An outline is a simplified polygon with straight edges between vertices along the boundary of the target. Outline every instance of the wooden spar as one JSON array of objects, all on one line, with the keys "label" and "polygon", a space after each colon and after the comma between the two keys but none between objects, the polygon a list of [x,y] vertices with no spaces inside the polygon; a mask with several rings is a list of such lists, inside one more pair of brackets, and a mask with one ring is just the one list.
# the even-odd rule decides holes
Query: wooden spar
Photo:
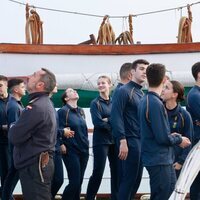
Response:
[{"label": "wooden spar", "polygon": [[150,44],[128,45],[65,45],[47,44],[43,45],[23,44],[12,44],[0,43],[0,53],[4,53],[35,54],[55,54],[78,55],[128,55],[149,54],[172,53],[185,53],[200,52],[200,43],[187,43],[175,44],[177,43],[169,44]]},{"label": "wooden spar", "polygon": [[91,44],[96,45],[97,44],[95,36],[92,34],[90,35],[90,39],[86,41],[79,43],[79,45],[87,44]]}]

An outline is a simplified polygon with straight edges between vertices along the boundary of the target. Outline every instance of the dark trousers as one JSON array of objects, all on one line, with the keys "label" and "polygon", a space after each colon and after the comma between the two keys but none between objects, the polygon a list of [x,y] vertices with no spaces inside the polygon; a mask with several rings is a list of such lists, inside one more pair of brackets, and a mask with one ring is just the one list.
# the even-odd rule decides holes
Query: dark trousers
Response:
[{"label": "dark trousers", "polygon": [[176,179],[178,179],[180,175],[181,171],[181,169],[179,170],[175,170],[176,175]]},{"label": "dark trousers", "polygon": [[56,198],[55,197],[55,196],[59,190],[63,183],[64,179],[63,171],[62,156],[60,153],[61,152],[55,152],[54,159],[54,174],[52,182],[51,189],[52,199]]},{"label": "dark trousers", "polygon": [[11,167],[10,167],[4,183],[2,194],[2,200],[11,200],[13,199],[12,195],[16,185],[19,179],[19,175],[17,170],[14,166],[13,160],[11,163]]},{"label": "dark trousers", "polygon": [[8,171],[10,163],[10,156],[9,151],[8,144],[0,144],[0,170],[1,184],[2,190],[3,188],[4,182],[6,178]]},{"label": "dark trousers", "polygon": [[86,198],[88,200],[94,200],[100,186],[102,179],[106,163],[107,156],[108,158],[110,167],[111,177],[111,198],[112,200],[116,199],[117,187],[117,182],[118,184],[117,177],[117,158],[115,146],[114,144],[110,145],[102,145],[94,146],[93,149],[94,159],[93,168],[93,172],[91,177],[90,177],[87,189],[87,193]]},{"label": "dark trousers", "polygon": [[142,178],[143,167],[141,161],[141,144],[139,139],[133,138],[129,138],[127,139],[128,149],[128,154],[127,159],[122,161],[121,159],[119,162],[119,175],[118,173],[119,179],[119,183],[118,200],[129,200],[134,197],[137,192],[138,189]]},{"label": "dark trousers", "polygon": [[13,147],[10,143],[9,145],[10,161],[10,166],[8,172],[8,173],[4,182],[4,184],[2,194],[2,200],[11,200],[13,199],[12,195],[16,185],[19,179],[19,177],[18,170],[14,167],[13,154]]},{"label": "dark trousers", "polygon": [[197,176],[193,182],[190,188],[190,199],[193,200],[200,200],[200,171]]},{"label": "dark trousers", "polygon": [[67,154],[62,155],[63,160],[67,171],[69,182],[67,186],[65,187],[62,198],[64,200],[80,200],[81,186],[83,181],[85,170],[86,169],[89,156],[89,152],[86,153],[74,151],[75,150],[68,149]]},{"label": "dark trousers", "polygon": [[22,188],[22,191],[24,200],[51,200],[51,183],[53,176],[54,170],[54,166],[53,157],[50,157],[48,164],[43,168],[39,169],[39,161],[31,165],[26,167],[19,170],[19,176]]},{"label": "dark trousers", "polygon": [[151,197],[150,199],[153,200],[168,200],[173,191],[175,187],[176,180],[176,176],[175,171],[173,165],[160,165],[156,166],[150,166],[146,167],[147,170],[149,174],[150,178]]}]

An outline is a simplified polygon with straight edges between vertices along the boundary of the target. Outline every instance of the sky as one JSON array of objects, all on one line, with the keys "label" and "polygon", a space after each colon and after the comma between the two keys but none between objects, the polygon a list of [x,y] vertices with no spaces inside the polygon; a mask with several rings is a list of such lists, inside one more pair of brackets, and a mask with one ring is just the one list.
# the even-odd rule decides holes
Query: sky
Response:
[{"label": "sky", "polygon": [[[137,14],[166,9],[179,7],[199,1],[197,0],[119,0],[39,0],[15,0],[23,3],[27,3],[40,7],[86,13],[101,15],[120,16],[127,16],[130,14]],[[77,44],[89,39],[89,35],[92,34],[97,38],[100,25],[102,21],[102,18],[98,18],[71,14],[36,9],[43,23],[44,33],[44,44]],[[176,43],[177,39],[179,21],[181,16],[187,16],[187,9],[185,8],[181,10],[175,10],[154,14],[139,16],[133,18],[133,37],[135,42],[139,41],[143,44],[164,43]],[[14,3],[7,0],[1,0],[0,13],[0,22],[1,26],[0,35],[0,43],[25,43],[25,6]],[[196,4],[191,7],[193,15],[192,32],[194,42],[200,42],[200,4]],[[117,37],[122,32],[128,30],[128,23],[126,19],[120,18],[110,18],[110,22]]]}]

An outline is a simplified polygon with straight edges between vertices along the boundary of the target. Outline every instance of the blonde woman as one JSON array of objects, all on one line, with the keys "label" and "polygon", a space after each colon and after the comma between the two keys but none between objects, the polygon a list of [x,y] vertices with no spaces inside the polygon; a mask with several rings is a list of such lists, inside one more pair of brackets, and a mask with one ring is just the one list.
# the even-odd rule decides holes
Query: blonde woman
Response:
[{"label": "blonde woman", "polygon": [[107,76],[100,76],[97,81],[98,88],[99,92],[99,96],[91,102],[90,109],[92,120],[94,126],[93,139],[93,149],[94,159],[93,168],[93,172],[88,184],[86,200],[94,200],[100,186],[102,179],[105,167],[107,157],[108,157],[111,174],[111,199],[115,199],[114,197],[116,193],[116,184],[117,184],[115,179],[116,175],[116,171],[117,157],[115,153],[115,149],[112,136],[110,121],[110,114],[111,110],[112,102],[109,95],[110,94],[111,82],[110,78]]}]

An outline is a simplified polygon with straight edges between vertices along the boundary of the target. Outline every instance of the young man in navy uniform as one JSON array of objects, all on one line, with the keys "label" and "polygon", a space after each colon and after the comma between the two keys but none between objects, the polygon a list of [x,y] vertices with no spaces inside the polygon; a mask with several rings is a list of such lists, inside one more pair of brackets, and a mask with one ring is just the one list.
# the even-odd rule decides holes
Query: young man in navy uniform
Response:
[{"label": "young man in navy uniform", "polygon": [[130,81],[132,78],[132,72],[131,74],[132,67],[132,63],[124,63],[121,67],[119,72],[120,80],[120,81],[116,87],[112,94],[112,99],[115,95],[115,92],[118,91],[119,88]]},{"label": "young man in navy uniform", "polygon": [[140,132],[139,128],[138,109],[138,105],[144,93],[141,91],[142,85],[146,79],[146,69],[149,63],[146,60],[140,59],[132,62],[132,80],[127,83],[119,88],[115,95],[113,99],[113,104],[111,114],[111,122],[113,130],[113,135],[115,139],[118,150],[118,156],[120,160],[119,165],[119,180],[118,199],[129,200],[135,195],[138,189],[141,180],[142,174],[142,168],[140,156],[141,151]]},{"label": "young man in navy uniform", "polygon": [[[8,86],[7,88],[8,81],[6,76],[0,75],[0,170],[1,184],[2,190],[4,183],[5,179],[8,172],[9,164],[10,160],[8,146],[8,135],[7,137],[8,130],[7,117],[6,113],[6,109],[7,103],[10,97],[9,96],[7,90]],[[1,193],[0,196],[1,198]]]},{"label": "young man in navy uniform", "polygon": [[54,170],[53,157],[53,153],[55,148],[56,138],[56,129],[57,131],[55,111],[51,101],[49,95],[56,86],[56,82],[55,75],[47,69],[42,68],[42,69],[36,72],[32,75],[28,77],[27,88],[28,93],[29,91],[29,104],[23,112],[19,119],[15,124],[10,126],[9,134],[9,138],[11,142],[14,146],[14,155],[13,153],[14,163],[15,167],[19,170],[19,176],[22,188],[23,196],[25,200],[51,200],[51,183],[53,175]]},{"label": "young man in navy uniform", "polygon": [[190,143],[189,139],[185,137],[181,137],[181,135],[176,133],[171,133],[166,110],[160,96],[163,89],[163,86],[166,80],[165,74],[166,70],[164,65],[160,64],[152,64],[148,66],[146,73],[149,86],[148,92],[142,99],[140,103],[139,108],[138,115],[139,113],[140,126],[142,146],[142,161],[148,172],[150,177],[151,200],[168,200],[170,196],[174,189],[176,180],[175,170],[173,166],[174,157],[173,156],[174,152],[173,147],[174,145],[178,145],[183,148],[188,146]]},{"label": "young man in navy uniform", "polygon": [[[195,84],[193,88],[189,91],[187,98],[187,109],[190,113],[193,121],[194,129],[194,133],[193,144],[191,145],[195,145],[200,139],[200,62],[196,62],[192,67],[192,74],[195,80]],[[199,172],[190,189],[190,196],[191,200],[200,200],[200,172]]]},{"label": "young man in navy uniform", "polygon": [[[7,108],[6,110],[7,114],[8,130],[12,123],[17,121],[19,118],[24,108],[22,104],[21,99],[25,94],[26,89],[24,81],[22,79],[18,79],[14,78],[16,79],[10,79],[8,82],[8,87],[10,94],[10,98],[7,104]],[[9,146],[10,160],[11,160],[8,173],[5,180],[3,188],[2,196],[2,200],[8,200],[13,199],[12,194],[15,187],[19,179],[18,173],[15,167],[14,168],[13,155],[13,147],[10,143],[10,141],[7,142],[9,142]]]}]

